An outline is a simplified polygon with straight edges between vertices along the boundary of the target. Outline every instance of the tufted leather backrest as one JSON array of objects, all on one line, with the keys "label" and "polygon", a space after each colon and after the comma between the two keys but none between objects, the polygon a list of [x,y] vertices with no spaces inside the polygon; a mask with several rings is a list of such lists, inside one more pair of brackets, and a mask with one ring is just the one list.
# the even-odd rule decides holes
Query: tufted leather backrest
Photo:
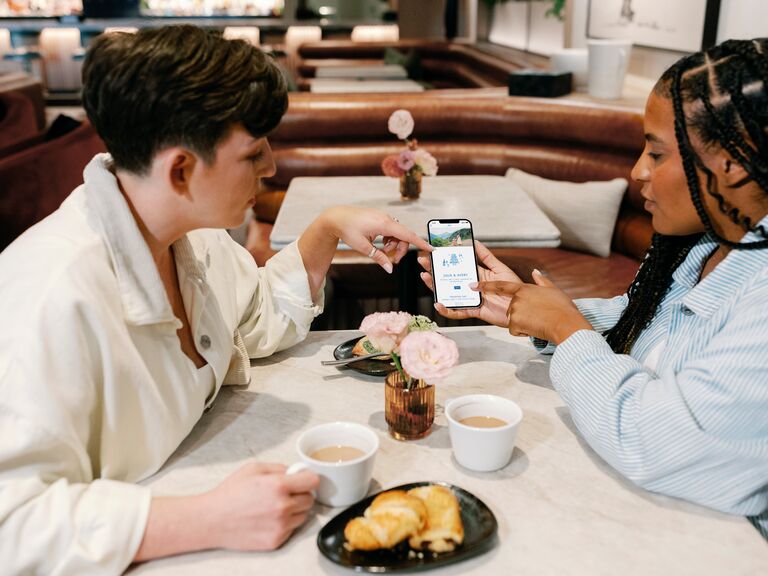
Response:
[{"label": "tufted leather backrest", "polygon": [[624,177],[631,183],[620,212],[613,240],[613,250],[641,259],[648,247],[652,230],[649,216],[644,212],[638,184],[631,181],[630,170],[643,148],[642,114],[609,106],[539,99],[490,96],[469,96],[470,90],[428,92],[424,94],[348,95],[291,94],[289,110],[278,128],[270,137],[278,173],[265,184],[275,190],[285,190],[293,177],[302,176],[380,175],[382,158],[402,149],[402,144],[387,129],[387,121],[393,110],[407,108],[415,119],[415,134],[420,144],[438,159],[440,174],[504,174],[510,166],[548,178],[580,182]]},{"label": "tufted leather backrest", "polygon": [[0,189],[3,193],[0,197],[0,251],[29,227],[55,211],[72,190],[83,182],[82,172],[86,165],[96,153],[105,151],[104,144],[87,121],[72,131],[58,138],[37,144],[0,160]]}]

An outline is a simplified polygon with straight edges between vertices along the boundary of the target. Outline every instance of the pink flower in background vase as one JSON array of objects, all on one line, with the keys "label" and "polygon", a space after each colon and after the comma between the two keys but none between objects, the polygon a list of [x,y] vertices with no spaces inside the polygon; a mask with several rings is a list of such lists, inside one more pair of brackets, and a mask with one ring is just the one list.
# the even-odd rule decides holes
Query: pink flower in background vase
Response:
[{"label": "pink flower in background vase", "polygon": [[418,148],[418,142],[412,135],[414,127],[414,120],[409,111],[400,109],[393,112],[389,119],[388,124],[389,131],[405,142],[406,148],[398,153],[387,156],[382,162],[382,171],[386,176],[398,178],[405,176],[413,181],[417,182],[418,190],[413,194],[406,194],[410,197],[418,197],[421,185],[421,176],[433,176],[437,174],[437,160],[428,152]]},{"label": "pink flower in background vase", "polygon": [[397,159],[398,166],[404,173],[409,171],[415,164],[415,153],[410,150],[403,150],[398,156],[398,161]]},{"label": "pink flower in background vase", "polygon": [[414,163],[422,172],[426,176],[434,176],[437,174],[438,166],[436,159],[427,151],[418,148],[412,152]]},{"label": "pink flower in background vase", "polygon": [[392,113],[388,121],[388,130],[402,140],[406,140],[412,133],[414,128],[414,120],[410,112],[401,108]]},{"label": "pink flower in background vase", "polygon": [[399,157],[395,155],[391,155],[384,158],[381,165],[382,171],[386,177],[399,178],[404,175],[405,172],[399,166]]},{"label": "pink flower in background vase", "polygon": [[409,324],[412,320],[412,316],[405,312],[378,312],[366,316],[361,323],[360,330],[365,332],[372,345],[378,350],[384,353],[397,353],[401,342],[408,333]]},{"label": "pink flower in background vase", "polygon": [[444,379],[458,360],[458,349],[455,342],[435,332],[423,331],[409,333],[400,344],[400,360],[405,371],[411,378],[422,379],[429,384],[438,383]]}]

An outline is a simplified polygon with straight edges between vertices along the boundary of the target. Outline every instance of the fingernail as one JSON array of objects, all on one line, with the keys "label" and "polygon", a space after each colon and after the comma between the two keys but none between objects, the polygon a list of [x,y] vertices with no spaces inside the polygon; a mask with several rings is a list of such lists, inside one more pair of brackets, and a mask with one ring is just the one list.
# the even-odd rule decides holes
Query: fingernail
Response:
[{"label": "fingernail", "polygon": [[384,265],[384,269],[390,274],[391,274],[393,270],[393,266],[391,262],[388,262]]},{"label": "fingernail", "polygon": [[475,290],[473,289],[477,289],[478,285],[478,283],[476,282],[472,282],[468,284],[469,288]]}]

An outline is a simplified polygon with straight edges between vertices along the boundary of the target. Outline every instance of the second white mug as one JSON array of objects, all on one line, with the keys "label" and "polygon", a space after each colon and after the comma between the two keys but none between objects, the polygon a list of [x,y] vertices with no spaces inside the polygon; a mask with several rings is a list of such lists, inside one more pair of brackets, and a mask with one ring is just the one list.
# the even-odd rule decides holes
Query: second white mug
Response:
[{"label": "second white mug", "polygon": [[[449,431],[454,457],[461,466],[476,471],[492,471],[505,467],[510,460],[514,449],[517,431],[523,415],[522,410],[515,402],[498,396],[482,394],[464,396],[448,401],[444,410],[449,423]],[[502,424],[494,427],[477,427],[461,422],[473,417],[501,419]]]}]

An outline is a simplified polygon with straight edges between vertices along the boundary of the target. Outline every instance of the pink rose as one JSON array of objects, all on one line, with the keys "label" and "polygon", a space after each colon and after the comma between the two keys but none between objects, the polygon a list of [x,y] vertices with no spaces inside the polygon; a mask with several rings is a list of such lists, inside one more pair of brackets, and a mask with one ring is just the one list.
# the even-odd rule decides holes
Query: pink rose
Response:
[{"label": "pink rose", "polygon": [[381,164],[382,171],[384,175],[395,178],[399,178],[405,173],[399,166],[399,157],[396,155],[391,155],[384,158]]},{"label": "pink rose", "polygon": [[422,171],[425,176],[435,176],[437,173],[438,167],[436,159],[429,153],[422,149],[418,149],[413,152],[415,165]]},{"label": "pink rose", "polygon": [[408,327],[411,320],[411,315],[405,312],[377,312],[364,317],[359,329],[365,333],[373,345],[379,350],[385,353],[397,352],[401,342],[408,332]]},{"label": "pink rose", "polygon": [[438,383],[447,376],[451,368],[458,362],[458,350],[455,342],[435,332],[426,331],[410,332],[400,343],[400,357],[403,368],[407,374],[414,378],[423,379],[429,384]]},{"label": "pink rose", "polygon": [[393,112],[388,121],[388,130],[402,140],[407,139],[413,131],[414,127],[414,120],[410,112],[403,109]]},{"label": "pink rose", "polygon": [[407,172],[414,166],[415,162],[415,156],[413,151],[406,150],[401,152],[398,156],[397,163],[399,168],[405,172]]}]

